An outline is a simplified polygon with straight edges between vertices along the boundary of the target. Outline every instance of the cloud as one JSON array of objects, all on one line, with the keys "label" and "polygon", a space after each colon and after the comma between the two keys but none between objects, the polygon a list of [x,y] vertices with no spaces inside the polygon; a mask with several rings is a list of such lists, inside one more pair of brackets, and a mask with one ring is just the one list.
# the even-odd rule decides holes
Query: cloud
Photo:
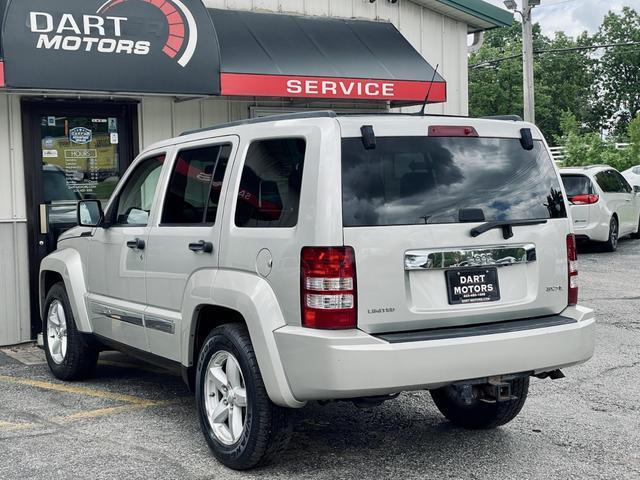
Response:
[{"label": "cloud", "polygon": [[[604,17],[609,11],[620,12],[625,5],[640,10],[640,0],[542,0],[542,4],[534,9],[534,21],[540,24],[545,35],[552,36],[557,31],[563,31],[573,37],[580,35],[583,31],[587,31],[591,34],[595,33],[601,24]],[[484,0],[490,3],[504,8],[503,0]],[[520,5],[523,1],[517,0]]]}]

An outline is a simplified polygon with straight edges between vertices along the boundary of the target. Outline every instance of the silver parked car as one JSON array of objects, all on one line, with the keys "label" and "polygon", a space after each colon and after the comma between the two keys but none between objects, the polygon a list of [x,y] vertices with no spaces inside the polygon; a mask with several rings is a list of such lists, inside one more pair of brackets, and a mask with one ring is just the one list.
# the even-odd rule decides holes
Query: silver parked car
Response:
[{"label": "silver parked car", "polygon": [[80,226],[62,235],[58,250],[43,260],[40,275],[44,344],[52,374],[66,380],[88,377],[94,370],[100,350],[114,348],[180,371],[194,390],[203,433],[216,458],[234,470],[264,465],[286,446],[291,430],[289,411],[312,401],[350,400],[363,407],[379,404],[407,390],[429,390],[439,410],[454,424],[467,428],[494,428],[515,419],[525,402],[531,377],[560,379],[562,368],[587,361],[593,354],[595,321],[593,311],[578,304],[577,255],[561,179],[538,128],[518,121],[401,115],[338,116],[332,112],[317,112],[244,121],[191,133],[150,146],[136,160],[118,186],[104,212],[96,200],[79,202]]}]

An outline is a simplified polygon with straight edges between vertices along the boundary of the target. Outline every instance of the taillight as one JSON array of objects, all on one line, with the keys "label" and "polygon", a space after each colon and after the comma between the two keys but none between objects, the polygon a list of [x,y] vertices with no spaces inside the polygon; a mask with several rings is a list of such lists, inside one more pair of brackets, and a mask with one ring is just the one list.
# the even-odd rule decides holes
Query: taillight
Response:
[{"label": "taillight", "polygon": [[351,329],[357,327],[356,282],[355,255],[352,247],[304,247],[301,253],[301,291],[302,325],[309,328],[324,329]]},{"label": "taillight", "polygon": [[585,194],[581,195],[576,195],[569,198],[570,202],[576,205],[589,205],[597,203],[599,200],[599,195],[595,194]]},{"label": "taillight", "polygon": [[578,304],[578,279],[577,256],[577,250],[575,236],[571,234],[566,237],[568,273],[568,305],[571,306]]}]

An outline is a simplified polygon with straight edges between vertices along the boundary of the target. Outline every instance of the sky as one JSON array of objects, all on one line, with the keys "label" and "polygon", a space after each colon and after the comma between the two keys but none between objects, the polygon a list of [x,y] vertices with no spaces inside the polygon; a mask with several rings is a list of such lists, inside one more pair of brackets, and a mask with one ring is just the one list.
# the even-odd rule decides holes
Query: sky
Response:
[{"label": "sky", "polygon": [[[574,37],[586,30],[591,34],[597,31],[609,9],[619,13],[625,5],[640,10],[640,0],[542,0],[542,4],[534,9],[534,22],[539,22],[545,35],[552,36],[555,31],[564,31],[569,35]],[[484,0],[490,3],[504,8],[503,0]],[[522,0],[517,0],[518,4],[522,6]]]}]

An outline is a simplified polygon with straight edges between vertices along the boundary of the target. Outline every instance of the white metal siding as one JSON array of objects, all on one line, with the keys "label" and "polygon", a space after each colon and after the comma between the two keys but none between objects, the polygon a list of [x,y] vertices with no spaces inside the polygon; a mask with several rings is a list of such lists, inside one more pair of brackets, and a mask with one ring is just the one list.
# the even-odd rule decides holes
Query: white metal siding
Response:
[{"label": "white metal siding", "polygon": [[9,345],[29,340],[31,336],[29,310],[27,230],[26,219],[26,201],[24,183],[20,105],[18,96],[0,94],[0,173],[0,236],[0,345]]}]

